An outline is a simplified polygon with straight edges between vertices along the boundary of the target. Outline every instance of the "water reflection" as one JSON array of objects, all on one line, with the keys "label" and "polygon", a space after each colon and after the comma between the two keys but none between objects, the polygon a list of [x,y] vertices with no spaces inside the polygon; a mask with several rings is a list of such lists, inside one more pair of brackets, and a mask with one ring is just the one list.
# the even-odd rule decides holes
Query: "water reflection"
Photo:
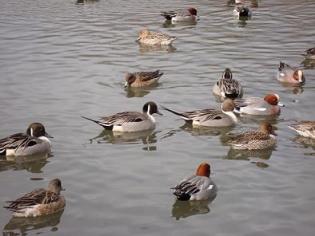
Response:
[{"label": "water reflection", "polygon": [[249,160],[252,158],[257,158],[261,159],[266,160],[270,159],[271,156],[273,151],[273,147],[272,149],[254,150],[236,150],[232,148],[231,147],[227,154],[226,159],[235,160]]},{"label": "water reflection", "polygon": [[310,69],[315,68],[315,60],[313,59],[304,59],[301,63],[305,69]]},{"label": "water reflection", "polygon": [[87,4],[92,3],[99,2],[99,0],[77,0],[76,3],[77,4]]},{"label": "water reflection", "polygon": [[[126,93],[126,97],[130,98],[133,97],[143,97],[151,92],[150,91],[149,89],[139,88],[127,87],[129,88],[125,88]],[[156,84],[155,86],[157,86]]]},{"label": "water reflection", "polygon": [[[60,222],[61,217],[63,213],[63,211],[59,212],[51,215],[38,217],[33,217],[29,218],[23,217],[12,217],[8,223],[4,226],[3,230],[3,234],[4,236],[21,235],[27,235],[28,232],[35,231],[41,229],[47,228],[49,232],[50,231],[57,231],[59,227],[57,227]],[[37,233],[44,233],[41,231]]]},{"label": "water reflection", "polygon": [[[190,26],[194,26],[198,23],[194,21],[188,22],[181,22],[171,23],[173,22],[169,20],[165,20],[165,21],[162,26],[165,28],[171,28],[181,26],[181,27]],[[193,27],[188,27],[191,28],[195,28]]]},{"label": "water reflection", "polygon": [[31,156],[13,157],[5,157],[0,160],[0,172],[13,169],[14,170],[26,170],[32,173],[42,173],[42,169],[48,162],[47,160],[48,156],[46,155],[42,156],[36,155],[35,156]]},{"label": "water reflection", "polygon": [[172,207],[172,217],[176,218],[176,220],[178,220],[182,218],[186,218],[194,215],[205,214],[209,213],[210,211],[210,209],[208,205],[215,199],[216,195],[214,195],[212,199],[205,201],[182,201],[176,200]]},{"label": "water reflection", "polygon": [[305,89],[301,86],[296,86],[295,84],[295,86],[292,84],[285,83],[281,83],[284,88],[289,92],[292,92],[294,94],[302,94],[304,90]]},{"label": "water reflection", "polygon": [[170,45],[149,45],[139,44],[139,52],[145,54],[145,53],[156,52],[164,52],[171,53],[176,51],[176,48],[174,46]]},{"label": "water reflection", "polygon": [[150,130],[138,132],[115,132],[108,130],[103,130],[99,135],[91,139],[90,138],[91,144],[94,140],[98,143],[102,143],[121,144],[132,144],[141,143],[145,144],[144,150],[156,150],[156,146],[152,146],[151,144],[157,143],[156,134],[158,132],[154,132],[154,130]]},{"label": "water reflection", "polygon": [[234,128],[232,127],[194,127],[190,124],[187,124],[187,123],[182,126],[179,128],[185,131],[190,133],[193,136],[215,136],[224,135],[231,131]]},{"label": "water reflection", "polygon": [[292,140],[295,142],[302,145],[305,148],[312,147],[315,151],[315,139],[304,137],[299,135],[297,136]]}]

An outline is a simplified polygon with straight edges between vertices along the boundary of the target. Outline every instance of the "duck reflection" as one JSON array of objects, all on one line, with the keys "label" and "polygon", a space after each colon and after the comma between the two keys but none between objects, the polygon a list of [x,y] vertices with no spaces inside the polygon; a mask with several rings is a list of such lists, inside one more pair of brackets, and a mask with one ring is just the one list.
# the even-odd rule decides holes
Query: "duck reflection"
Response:
[{"label": "duck reflection", "polygon": [[305,69],[310,69],[315,68],[315,59],[304,59],[301,63]]},{"label": "duck reflection", "polygon": [[27,235],[27,232],[35,231],[41,229],[48,228],[49,231],[57,231],[59,227],[57,227],[60,222],[61,217],[63,213],[63,211],[62,211],[55,214],[45,216],[37,217],[25,218],[27,217],[12,217],[8,223],[4,226],[3,230],[3,234],[4,236],[21,235]]},{"label": "duck reflection", "polygon": [[217,136],[224,135],[229,132],[234,128],[232,127],[194,127],[190,124],[186,123],[184,125],[180,127],[180,129],[190,133],[193,136]]},{"label": "duck reflection", "polygon": [[295,142],[302,145],[305,148],[307,148],[312,147],[315,151],[315,139],[310,138],[306,137],[304,137],[299,135],[297,136],[292,140]]},{"label": "duck reflection", "polygon": [[36,155],[32,156],[28,156],[12,157],[1,158],[0,161],[0,171],[4,171],[13,169],[14,170],[26,170],[32,173],[42,173],[41,169],[49,162],[47,160],[48,156],[46,155],[42,156]]},{"label": "duck reflection", "polygon": [[251,158],[258,158],[263,160],[267,160],[271,157],[273,149],[254,150],[238,150],[231,148],[230,149],[227,154],[226,159],[235,160],[251,160]]},{"label": "duck reflection", "polygon": [[[168,20],[166,20],[163,24],[162,26],[165,28],[171,28],[179,26],[183,27],[188,26],[187,28],[194,28],[195,25],[197,24],[197,21],[192,21],[180,22],[172,23],[172,21]],[[192,27],[190,26],[194,26]]]},{"label": "duck reflection", "polygon": [[291,84],[285,83],[281,83],[282,85],[285,89],[286,90],[289,92],[292,92],[294,94],[302,94],[304,92],[304,88],[301,86],[299,86]]},{"label": "duck reflection", "polygon": [[151,45],[139,44],[139,52],[145,54],[145,53],[156,52],[164,52],[171,53],[176,51],[176,48],[174,46],[170,45]]},{"label": "duck reflection", "polygon": [[130,98],[133,97],[143,97],[151,92],[150,91],[150,90],[146,88],[147,89],[142,88],[138,88],[129,87],[125,88],[126,93],[126,97]]},{"label": "duck reflection", "polygon": [[216,195],[211,199],[206,201],[182,201],[176,200],[172,207],[172,217],[176,218],[176,220],[178,220],[182,218],[186,218],[194,215],[205,214],[209,213],[210,211],[210,209],[208,205],[215,199]]},{"label": "duck reflection", "polygon": [[115,132],[108,130],[103,130],[99,135],[91,139],[90,138],[91,144],[95,139],[97,143],[101,143],[122,144],[134,144],[142,142],[143,144],[148,145],[145,149],[146,150],[156,150],[155,146],[148,146],[152,144],[153,144],[157,142],[156,136],[156,132],[153,131],[155,130],[150,130],[138,132]]},{"label": "duck reflection", "polygon": [[86,4],[99,2],[99,0],[77,0],[76,3],[77,4]]}]

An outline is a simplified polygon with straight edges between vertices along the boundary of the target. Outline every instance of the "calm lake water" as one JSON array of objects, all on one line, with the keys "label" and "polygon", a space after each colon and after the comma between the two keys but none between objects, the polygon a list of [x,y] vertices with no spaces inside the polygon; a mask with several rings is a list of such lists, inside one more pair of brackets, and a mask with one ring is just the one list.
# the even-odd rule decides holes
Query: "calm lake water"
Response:
[{"label": "calm lake water", "polygon": [[[266,0],[250,2],[253,12],[252,19],[242,23],[232,17],[233,6],[229,6],[226,1],[201,0],[197,1],[143,1],[102,0],[78,5],[74,0],[9,0],[1,0],[0,15],[0,137],[25,130],[29,123],[39,121],[45,125],[48,133],[53,136],[53,155],[47,159],[12,162],[0,160],[0,205],[38,187],[45,187],[50,179],[59,177],[66,189],[64,193],[68,203],[62,214],[34,219],[11,219],[11,213],[4,209],[0,209],[0,225],[7,236],[11,232],[26,235],[164,235],[243,235],[267,236],[272,235],[314,235],[315,227],[315,160],[314,141],[302,139],[286,127],[296,120],[307,119],[314,120],[315,63],[303,61],[302,53],[307,49],[315,46],[315,0]],[[96,139],[103,129],[79,116],[95,117],[127,110],[141,110],[144,103],[151,100],[180,111],[208,107],[220,107],[210,89],[226,67],[230,67],[235,76],[244,86],[245,96],[263,96],[268,92],[277,92],[286,106],[281,115],[272,121],[277,130],[278,145],[273,150],[257,153],[233,153],[224,141],[226,132],[238,132],[257,127],[260,119],[249,117],[242,118],[241,123],[232,129],[224,130],[194,130],[182,126],[185,122],[163,110],[164,116],[156,118],[158,123],[155,131],[138,135],[114,135],[107,133]],[[219,189],[216,199],[210,203],[176,203],[170,188],[184,177],[194,172],[198,164],[203,161],[211,163],[213,172],[212,177]],[[159,85],[152,89],[126,91],[123,86],[124,75],[127,71],[152,70],[159,69],[164,72]],[[140,47],[135,41],[138,31],[145,26],[152,30],[165,32],[178,38],[174,43],[174,49]],[[301,88],[285,87],[275,80],[279,60],[305,69],[306,84]],[[200,20],[196,25],[178,25],[174,27],[166,25],[159,14],[161,10],[179,9],[194,6],[199,10]]]}]

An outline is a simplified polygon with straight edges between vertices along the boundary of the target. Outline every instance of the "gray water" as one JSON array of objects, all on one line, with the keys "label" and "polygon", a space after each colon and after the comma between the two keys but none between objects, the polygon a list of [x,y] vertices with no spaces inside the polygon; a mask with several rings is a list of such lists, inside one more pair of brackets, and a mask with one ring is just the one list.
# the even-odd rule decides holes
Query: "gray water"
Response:
[{"label": "gray water", "polygon": [[[47,159],[7,161],[0,160],[0,205],[38,187],[45,187],[50,179],[59,177],[67,191],[63,192],[67,202],[64,212],[57,215],[35,219],[11,219],[11,213],[4,209],[0,209],[0,225],[4,232],[13,232],[25,235],[175,235],[290,235],[309,236],[315,233],[315,176],[314,141],[300,138],[286,126],[297,120],[307,119],[314,120],[314,63],[307,61],[300,55],[307,49],[315,46],[315,1],[269,0],[252,2],[253,18],[245,22],[240,22],[232,17],[233,6],[227,6],[227,1],[142,1],[103,0],[78,4],[73,0],[32,0],[1,0],[0,15],[0,136],[4,137],[13,133],[24,131],[29,123],[37,121],[45,125],[48,133],[52,135],[53,155]],[[280,116],[271,121],[277,129],[277,146],[272,150],[256,153],[232,153],[225,141],[226,132],[238,132],[257,127],[260,119],[250,117],[242,118],[241,123],[232,129],[224,130],[197,130],[183,126],[183,121],[165,111],[163,117],[156,117],[158,122],[155,131],[135,136],[106,134],[96,139],[103,129],[79,116],[97,117],[127,110],[141,110],[144,103],[150,100],[181,111],[207,107],[220,107],[210,89],[226,67],[230,67],[235,76],[244,86],[245,96],[263,96],[268,92],[277,92],[285,105]],[[208,161],[212,167],[212,177],[219,190],[216,198],[211,203],[176,203],[169,188],[186,176],[192,174],[199,163]],[[160,69],[164,74],[156,88],[126,91],[122,85],[125,72]],[[171,49],[139,47],[135,41],[138,31],[145,26],[152,30],[165,32],[178,38]],[[166,26],[159,14],[161,10],[185,8],[194,5],[199,11],[200,21],[195,25]],[[275,79],[279,60],[305,69],[306,84],[301,88],[285,87]]]}]

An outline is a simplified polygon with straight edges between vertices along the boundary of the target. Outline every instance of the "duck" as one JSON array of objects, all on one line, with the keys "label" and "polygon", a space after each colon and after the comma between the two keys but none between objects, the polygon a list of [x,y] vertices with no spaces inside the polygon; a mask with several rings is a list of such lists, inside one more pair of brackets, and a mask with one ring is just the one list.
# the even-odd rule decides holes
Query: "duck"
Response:
[{"label": "duck", "polygon": [[227,127],[235,125],[238,121],[237,117],[236,116],[233,111],[235,107],[234,101],[230,99],[225,99],[221,105],[221,110],[211,109],[204,109],[185,112],[178,112],[163,106],[163,110],[164,109],[174,114],[179,116],[183,119],[184,119],[186,123],[190,124],[194,127]]},{"label": "duck", "polygon": [[285,63],[281,62],[280,63],[278,69],[277,80],[284,83],[295,85],[302,85],[305,83],[305,79],[303,71],[301,69],[293,68],[289,65]]},{"label": "duck", "polygon": [[283,104],[279,102],[280,98],[278,94],[272,93],[264,96],[263,98],[259,97],[250,97],[239,99],[234,100],[235,106],[234,112],[240,114],[254,115],[265,116],[270,116],[279,115],[281,110],[280,107],[284,107],[284,105]]},{"label": "duck", "polygon": [[42,155],[47,155],[51,153],[51,141],[48,139],[53,137],[46,132],[44,125],[38,122],[34,122],[29,125],[25,133],[17,133],[4,138],[0,139],[0,156],[15,157],[21,156]]},{"label": "duck", "polygon": [[163,115],[159,112],[158,107],[154,102],[151,101],[144,104],[143,108],[143,112],[130,111],[120,112],[113,115],[102,117],[98,120],[96,120],[83,116],[81,117],[91,121],[101,126],[106,130],[110,130],[114,132],[137,132],[149,130],[154,129],[156,125],[156,121],[152,114],[156,114]]},{"label": "duck", "polygon": [[208,200],[216,195],[217,189],[216,184],[210,179],[211,169],[210,164],[203,162],[198,167],[195,174],[184,179],[178,184],[173,188],[173,194],[176,196],[177,200],[183,201],[196,200]]},{"label": "duck", "polygon": [[229,142],[230,146],[231,144],[232,149],[243,150],[258,150],[265,149],[273,147],[276,143],[275,133],[274,133],[272,125],[268,122],[265,121],[261,122],[258,130],[254,130],[245,132],[237,135],[231,138]]},{"label": "duck", "polygon": [[315,139],[315,121],[301,121],[294,124],[289,125],[288,127],[295,131],[300,135],[304,137],[309,138]]},{"label": "duck", "polygon": [[224,99],[227,98],[233,99],[237,98],[241,98],[243,95],[243,89],[240,83],[236,80],[232,78],[232,71],[228,68],[227,67],[222,75],[221,79],[220,79],[214,84],[212,92],[217,96],[219,96]]},{"label": "duck", "polygon": [[175,39],[176,41],[176,37],[170,36],[166,34],[159,32],[149,31],[148,29],[144,29],[139,32],[139,36],[137,40],[140,44],[151,45],[151,46],[156,45],[165,45],[170,46]]},{"label": "duck", "polygon": [[47,189],[42,188],[33,190],[32,192],[28,193],[17,199],[12,201],[6,201],[9,205],[3,207],[13,212],[13,216],[18,217],[35,217],[53,214],[59,212],[63,210],[65,206],[65,198],[59,194],[63,190],[60,179],[57,178],[50,181]]},{"label": "duck", "polygon": [[143,72],[127,73],[125,76],[125,87],[132,87],[137,88],[150,86],[156,84],[160,78],[163,74],[159,70],[155,70],[157,71]]},{"label": "duck", "polygon": [[172,23],[185,22],[192,22],[194,23],[198,21],[197,11],[196,9],[191,7],[185,10],[179,11],[167,11],[161,12],[161,14],[167,21],[171,21]]},{"label": "duck", "polygon": [[315,47],[313,48],[307,49],[305,52],[305,54],[301,54],[307,59],[315,60]]},{"label": "duck", "polygon": [[251,11],[248,7],[244,6],[242,6],[236,5],[233,11],[233,14],[239,19],[243,19],[250,18],[252,16],[252,12]]}]

